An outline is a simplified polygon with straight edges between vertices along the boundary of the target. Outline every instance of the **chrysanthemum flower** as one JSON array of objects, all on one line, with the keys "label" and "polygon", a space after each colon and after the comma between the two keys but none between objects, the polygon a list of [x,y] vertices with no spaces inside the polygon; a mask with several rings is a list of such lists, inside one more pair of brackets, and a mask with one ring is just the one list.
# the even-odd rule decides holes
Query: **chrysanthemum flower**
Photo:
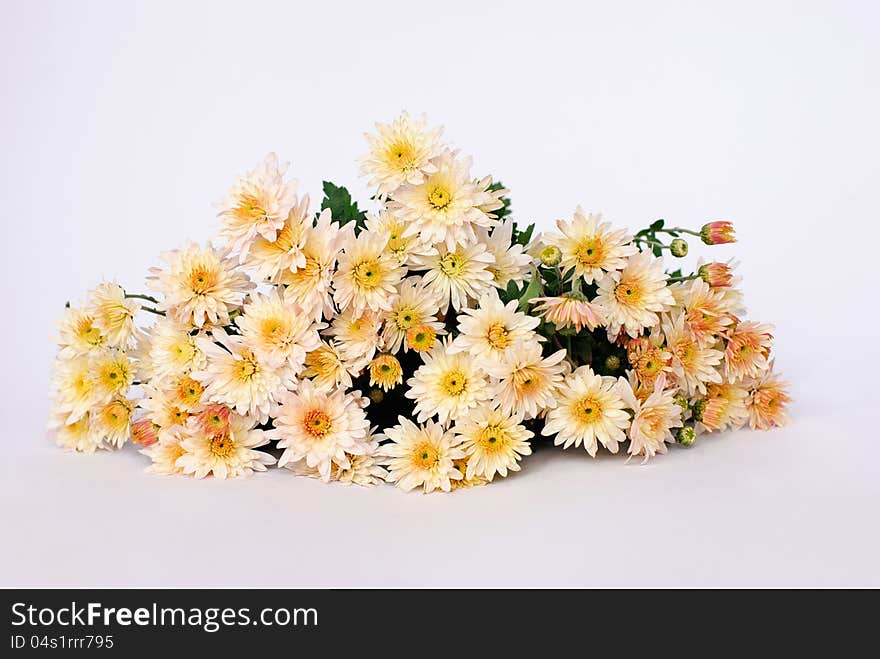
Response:
[{"label": "chrysanthemum flower", "polygon": [[518,340],[545,340],[533,331],[540,323],[539,319],[518,311],[518,301],[514,300],[505,305],[500,299],[496,290],[492,289],[481,297],[476,308],[464,308],[458,318],[459,334],[449,347],[449,352],[467,352],[477,359],[497,359]]},{"label": "chrysanthemum flower", "polygon": [[352,384],[352,378],[360,369],[360,364],[353,364],[347,361],[335,341],[322,341],[318,348],[310,352],[306,356],[305,364],[306,368],[301,372],[300,377],[305,378],[310,378],[318,389],[328,392],[338,387],[349,388]]},{"label": "chrysanthemum flower", "polygon": [[700,236],[704,244],[713,245],[731,243],[736,242],[735,231],[732,223],[727,221],[716,221],[705,224],[701,229]]},{"label": "chrysanthemum flower", "polygon": [[424,362],[407,382],[410,389],[405,393],[406,397],[416,401],[415,412],[419,422],[423,422],[436,414],[441,425],[459,419],[470,410],[485,402],[489,397],[488,383],[484,372],[477,365],[473,356],[468,353],[450,353],[448,342],[436,347],[431,353],[424,353],[422,357]]},{"label": "chrysanthemum flower", "polygon": [[482,477],[491,482],[496,474],[506,478],[508,471],[515,472],[520,470],[519,462],[523,456],[531,454],[530,439],[534,434],[522,425],[523,417],[521,413],[507,414],[487,404],[477,408],[458,420],[452,429],[460,441],[460,446],[468,457],[465,478]]},{"label": "chrysanthemum flower", "polygon": [[403,343],[405,350],[411,349],[408,343],[404,343],[408,330],[419,325],[425,325],[431,328],[435,336],[439,334],[445,334],[444,325],[436,319],[435,314],[439,306],[432,292],[426,290],[422,277],[413,276],[407,278],[400,282],[397,288],[398,294],[391,299],[391,309],[386,315],[382,335],[383,342],[387,350],[392,354],[397,352]]},{"label": "chrysanthemum flower", "polygon": [[67,307],[59,324],[59,358],[68,359],[86,355],[107,345],[107,338],[98,327],[93,316],[83,309],[75,307]]},{"label": "chrysanthemum flower", "polygon": [[714,344],[720,336],[724,335],[734,320],[729,310],[729,306],[725,300],[725,292],[732,289],[713,289],[701,279],[695,279],[685,284],[675,285],[670,287],[676,299],[676,304],[685,310],[685,318],[688,328],[695,338],[702,344]]},{"label": "chrysanthemum flower", "polygon": [[406,332],[405,337],[405,341],[407,348],[417,352],[427,352],[432,350],[438,343],[438,333],[445,334],[445,330],[436,330],[434,324],[422,323],[411,326]]},{"label": "chrysanthemum flower", "polygon": [[133,443],[144,447],[150,446],[154,444],[158,441],[158,435],[159,427],[148,418],[143,418],[138,421],[131,424],[130,430],[131,438]]},{"label": "chrysanthemum flower", "polygon": [[230,419],[234,413],[228,406],[217,403],[211,403],[203,407],[195,416],[195,422],[204,434],[211,436],[220,436],[228,433],[230,426]]},{"label": "chrysanthemum flower", "polygon": [[88,413],[89,409],[95,405],[105,402],[110,398],[99,391],[94,380],[89,357],[83,356],[70,359],[56,361],[54,367],[51,383],[53,402],[53,407],[58,414],[66,413],[66,424],[74,423]]},{"label": "chrysanthemum flower", "polygon": [[357,312],[354,307],[350,307],[334,318],[326,334],[333,337],[343,359],[359,368],[371,360],[382,343],[381,333],[382,319],[380,313],[367,309]]},{"label": "chrysanthemum flower", "polygon": [[92,382],[97,403],[109,402],[113,397],[125,395],[132,384],[134,372],[131,362],[123,351],[116,349],[107,349],[92,355],[89,359],[89,377]]},{"label": "chrysanthemum flower", "polygon": [[601,325],[604,321],[604,310],[599,306],[589,302],[583,294],[572,292],[564,292],[560,296],[532,298],[531,303],[536,304],[532,311],[542,316],[547,321],[552,323],[558,328],[571,327],[578,331],[584,328],[591,330]]},{"label": "chrysanthemum flower", "polygon": [[325,482],[330,480],[332,464],[347,469],[351,467],[348,454],[365,454],[367,449],[366,440],[369,426],[359,392],[347,393],[340,389],[327,393],[316,389],[311,381],[304,380],[295,392],[286,392],[281,398],[279,407],[273,422],[275,429],[268,432],[268,438],[279,440],[278,447],[285,450],[278,462],[281,467],[304,459],[308,467],[317,469]]},{"label": "chrysanthemum flower", "polygon": [[169,391],[174,405],[187,412],[192,412],[202,407],[204,400],[205,388],[203,384],[188,374],[184,374],[175,380],[169,381],[170,387],[167,391]]},{"label": "chrysanthemum flower", "polygon": [[555,435],[554,444],[566,449],[573,445],[577,448],[582,444],[589,454],[595,458],[599,442],[612,453],[617,453],[619,443],[627,440],[625,431],[629,425],[629,415],[624,409],[626,405],[618,390],[617,381],[613,378],[596,375],[589,366],[581,366],[566,378],[556,394],[556,406],[547,412],[546,422],[541,434],[545,436]]},{"label": "chrysanthemum flower", "polygon": [[433,244],[444,243],[449,251],[474,243],[476,239],[475,226],[490,227],[497,223],[489,209],[496,209],[502,206],[493,195],[473,181],[470,174],[470,158],[458,159],[448,150],[434,160],[438,170],[427,175],[421,183],[403,185],[393,193],[393,202],[389,205],[407,224],[404,236],[420,236],[427,243]]},{"label": "chrysanthemum flower", "polygon": [[265,293],[252,294],[244,306],[243,312],[235,321],[248,345],[255,353],[268,362],[286,364],[294,375],[302,371],[307,353],[319,347],[321,341],[319,330],[326,326],[322,323],[317,324],[294,302],[282,294],[276,287]]},{"label": "chrysanthemum flower", "polygon": [[274,239],[270,240],[262,236],[257,236],[250,248],[245,264],[254,270],[254,279],[277,281],[282,273],[293,272],[306,267],[306,257],[303,251],[309,230],[312,226],[312,216],[309,210],[309,195],[304,195],[291,209],[283,224],[279,229]]},{"label": "chrysanthemum flower", "polygon": [[135,405],[127,399],[119,397],[93,409],[90,419],[93,431],[100,437],[103,444],[118,449],[127,441],[130,435],[131,416]]},{"label": "chrysanthemum flower", "polygon": [[205,400],[226,404],[240,414],[253,416],[258,423],[265,423],[272,408],[283,392],[291,386],[293,375],[288,365],[269,362],[256,354],[241,336],[228,335],[220,328],[213,330],[211,339],[200,338],[198,344],[207,357],[207,364],[204,370],[191,372],[191,376],[205,386]]},{"label": "chrysanthemum flower", "polygon": [[339,258],[338,269],[333,279],[334,299],[339,309],[344,310],[351,306],[355,313],[359,313],[368,308],[373,311],[390,310],[390,298],[397,293],[395,287],[406,273],[406,269],[401,266],[396,258],[385,252],[388,237],[384,234],[374,234],[363,232],[356,238],[350,239],[345,245]]},{"label": "chrysanthemum flower", "polygon": [[626,344],[628,360],[632,368],[632,372],[639,384],[652,389],[656,380],[661,374],[671,372],[672,353],[665,347],[665,337],[658,326],[652,329],[649,335],[627,340]]},{"label": "chrysanthemum flower", "polygon": [[721,363],[724,355],[721,351],[707,346],[701,346],[690,330],[685,320],[685,314],[680,312],[673,317],[665,319],[662,325],[668,348],[672,355],[671,371],[679,387],[686,395],[705,394],[707,384],[721,382],[721,374],[717,368]]},{"label": "chrysanthemum flower", "polygon": [[422,183],[426,174],[435,173],[437,169],[432,160],[442,152],[443,146],[441,141],[442,127],[428,128],[426,116],[412,118],[404,111],[399,117],[389,124],[376,123],[377,135],[365,134],[370,146],[370,151],[361,161],[361,172],[372,177],[368,184],[378,188],[378,194],[383,195],[393,192],[404,183],[417,184]]},{"label": "chrysanthemum flower", "polygon": [[280,164],[276,153],[270,153],[254,170],[237,180],[227,195],[218,205],[218,214],[222,220],[220,235],[227,239],[231,252],[239,252],[242,263],[245,259],[251,244],[258,235],[269,241],[274,241],[296,201],[296,181],[283,181],[290,163]]},{"label": "chrysanthemum flower", "polygon": [[86,311],[94,320],[94,325],[107,340],[110,346],[124,349],[129,345],[134,329],[134,316],[141,307],[135,300],[126,298],[124,289],[114,282],[104,282],[88,293]]},{"label": "chrysanthemum flower", "polygon": [[519,244],[512,244],[513,221],[507,220],[494,227],[491,232],[484,227],[476,227],[477,241],[486,245],[487,251],[493,255],[494,263],[490,265],[488,269],[492,273],[495,285],[501,289],[506,289],[511,280],[518,285],[523,283],[529,273],[533,258],[528,254],[524,253],[524,247]]},{"label": "chrysanthemum flower", "polygon": [[484,477],[475,474],[470,478],[467,477],[467,467],[469,460],[465,458],[453,460],[453,467],[461,474],[462,478],[451,480],[451,491],[487,485],[490,481]]},{"label": "chrysanthemum flower", "polygon": [[749,418],[749,424],[752,429],[766,430],[784,425],[787,421],[787,406],[791,401],[788,391],[789,387],[788,383],[781,380],[779,374],[773,373],[773,363],[771,362],[766,372],[748,388],[747,407]]},{"label": "chrysanthemum flower", "polygon": [[749,416],[747,407],[748,385],[744,383],[729,383],[723,382],[719,384],[712,384],[707,387],[707,393],[698,408],[697,420],[700,428],[711,432],[723,430],[727,428],[739,428],[746,422]]},{"label": "chrysanthemum flower", "polygon": [[543,409],[555,406],[555,396],[569,365],[565,362],[566,350],[559,350],[545,359],[542,355],[541,345],[535,341],[518,342],[499,360],[485,360],[480,363],[493,379],[491,399],[498,401],[502,411],[509,414],[522,412],[525,419],[536,418]]},{"label": "chrysanthemum flower", "polygon": [[637,337],[644,329],[653,327],[659,323],[658,313],[665,311],[673,305],[675,301],[666,284],[668,277],[663,270],[663,262],[647,252],[641,252],[628,259],[622,271],[615,272],[599,281],[598,294],[593,302],[603,308],[606,316],[609,337],[617,335],[622,328],[630,337]]},{"label": "chrysanthemum flower", "polygon": [[667,452],[666,442],[674,442],[672,429],[683,426],[681,419],[682,408],[676,404],[674,390],[664,388],[666,383],[665,376],[661,376],[656,380],[653,392],[643,401],[638,398],[627,380],[618,378],[618,391],[626,404],[632,411],[633,415],[629,431],[630,443],[628,452],[631,456],[644,455],[644,462],[658,453],[662,454]]},{"label": "chrysanthemum flower", "polygon": [[391,209],[383,208],[378,216],[368,215],[365,221],[366,231],[372,234],[387,236],[387,243],[385,247],[385,251],[395,257],[398,263],[402,265],[408,263],[411,257],[416,254],[427,255],[437,251],[419,235],[406,235],[407,223],[403,220]]},{"label": "chrysanthemum flower", "polygon": [[182,324],[170,318],[161,318],[147,330],[149,341],[148,351],[150,366],[150,379],[156,382],[160,382],[174,379],[193,370],[201,370],[206,364],[207,360],[205,356],[196,344],[197,337],[192,335],[190,326]]},{"label": "chrysanthemum flower", "polygon": [[348,454],[349,468],[337,467],[334,480],[348,484],[355,484],[363,486],[374,486],[386,481],[388,472],[381,463],[384,458],[379,443],[372,432],[365,443],[365,453],[360,455]]},{"label": "chrysanthemum flower", "polygon": [[728,288],[735,285],[739,279],[732,274],[737,264],[732,260],[726,263],[718,262],[698,263],[697,272],[702,280],[706,282],[711,288]]},{"label": "chrysanthemum flower", "polygon": [[731,331],[724,354],[724,367],[727,378],[732,382],[746,378],[760,378],[769,366],[769,357],[773,340],[772,334],[774,327],[770,324],[751,321],[739,322]]},{"label": "chrysanthemum flower", "polygon": [[543,235],[544,243],[557,247],[561,252],[561,265],[564,271],[574,270],[575,276],[584,278],[587,283],[597,282],[603,279],[607,273],[622,269],[627,263],[627,257],[634,255],[638,252],[637,248],[632,242],[632,237],[624,230],[610,231],[611,223],[603,223],[601,214],[585,214],[579,205],[574,213],[572,221],[558,220],[556,224],[560,233],[550,232]]},{"label": "chrysanthemum flower", "polygon": [[145,415],[158,429],[157,433],[160,439],[167,435],[171,434],[186,424],[190,415],[190,411],[181,405],[174,389],[159,388],[151,383],[146,383],[142,385],[143,391],[143,396],[139,402],[139,406],[145,411]]},{"label": "chrysanthemum flower", "polygon": [[185,469],[177,462],[186,453],[181,443],[181,436],[175,432],[162,437],[156,442],[144,447],[138,452],[150,458],[152,464],[147,468],[147,472],[160,475],[174,475],[183,473]]},{"label": "chrysanthemum flower", "polygon": [[381,446],[381,450],[387,458],[387,465],[389,470],[388,481],[394,483],[406,492],[421,486],[426,494],[438,489],[448,492],[452,489],[452,481],[463,479],[462,474],[454,465],[454,461],[465,458],[465,454],[459,445],[461,441],[450,431],[444,430],[440,424],[429,421],[423,426],[418,426],[401,415],[398,419],[399,424],[385,431],[385,436],[392,441]]},{"label": "chrysanthemum flower", "polygon": [[459,247],[452,252],[443,246],[439,247],[437,254],[424,256],[418,255],[413,258],[413,269],[426,270],[423,280],[426,289],[439,300],[440,310],[445,313],[451,305],[457,311],[467,306],[469,300],[477,300],[494,285],[493,275],[489,269],[495,259],[481,242],[465,247]]},{"label": "chrysanthemum flower", "polygon": [[230,259],[222,257],[220,253],[209,244],[205,249],[195,244],[189,244],[183,248],[163,253],[160,258],[169,266],[166,270],[151,268],[147,286],[164,296],[158,306],[170,317],[182,323],[201,327],[207,323],[223,325],[228,324],[230,311],[239,307],[245,295],[255,286],[244,273],[238,269]]},{"label": "chrysanthemum flower", "polygon": [[401,365],[397,358],[390,354],[383,353],[372,360],[369,365],[370,386],[377,386],[386,392],[403,382],[403,373]]},{"label": "chrysanthemum flower", "polygon": [[319,321],[323,315],[330,319],[335,312],[331,290],[333,275],[343,244],[353,239],[354,231],[351,223],[342,228],[338,223],[331,221],[331,210],[325,209],[319,215],[314,226],[307,230],[303,252],[307,265],[294,271],[284,270],[278,277],[278,282],[286,287],[286,294],[304,309],[308,315]]},{"label": "chrysanthemum flower", "polygon": [[184,452],[176,461],[176,465],[180,467],[185,474],[190,474],[198,478],[203,478],[209,475],[222,479],[249,476],[257,471],[266,471],[267,466],[275,464],[275,458],[269,454],[255,449],[268,443],[269,439],[263,431],[255,428],[256,422],[252,417],[233,414],[230,419],[228,432],[223,435],[208,435],[191,419],[183,431],[180,446]]},{"label": "chrysanthemum flower", "polygon": [[68,422],[68,413],[60,412],[53,416],[50,426],[55,432],[55,438],[57,445],[67,450],[90,454],[103,447],[100,436],[92,430],[88,411],[73,422]]}]

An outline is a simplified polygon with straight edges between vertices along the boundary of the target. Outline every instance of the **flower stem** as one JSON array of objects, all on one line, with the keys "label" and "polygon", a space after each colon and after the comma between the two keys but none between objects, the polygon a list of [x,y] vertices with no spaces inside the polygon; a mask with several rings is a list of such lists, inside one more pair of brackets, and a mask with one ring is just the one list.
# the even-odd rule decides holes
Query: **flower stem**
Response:
[{"label": "flower stem", "polygon": [[649,245],[658,247],[662,249],[668,249],[670,246],[662,243],[662,242],[647,238],[641,237],[636,237],[633,242],[643,242]]},{"label": "flower stem", "polygon": [[679,233],[683,233],[699,237],[701,236],[701,232],[679,227],[674,227],[672,228],[667,228],[659,229],[658,231],[669,233],[672,232]]},{"label": "flower stem", "polygon": [[700,277],[700,275],[695,273],[690,275],[677,277],[671,277],[667,279],[667,283],[673,283],[692,280],[696,279]]},{"label": "flower stem", "polygon": [[140,309],[157,315],[164,316],[166,315],[164,311],[158,310],[154,308],[146,306],[141,306]]},{"label": "flower stem", "polygon": [[151,296],[143,294],[135,294],[125,293],[125,298],[130,299],[142,299],[153,303],[154,304],[158,304],[158,300]]}]

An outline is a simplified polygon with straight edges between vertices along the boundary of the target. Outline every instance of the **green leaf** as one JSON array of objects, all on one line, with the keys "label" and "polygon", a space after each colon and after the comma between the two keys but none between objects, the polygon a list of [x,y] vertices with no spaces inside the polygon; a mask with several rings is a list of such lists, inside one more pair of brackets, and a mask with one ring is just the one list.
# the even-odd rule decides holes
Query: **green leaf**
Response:
[{"label": "green leaf", "polygon": [[674,278],[681,277],[682,275],[682,271],[680,268],[670,273],[669,274],[670,277]]},{"label": "green leaf", "polygon": [[333,220],[337,221],[341,226],[351,222],[356,222],[356,233],[365,227],[366,212],[359,209],[357,203],[352,201],[349,191],[344,187],[336,185],[328,181],[323,181],[324,198],[321,204],[321,210],[330,209]]},{"label": "green leaf", "polygon": [[653,255],[656,257],[660,257],[662,254],[662,248],[659,246],[655,245],[652,249]]},{"label": "green leaf", "polygon": [[506,304],[511,301],[519,299],[523,291],[520,288],[512,279],[508,284],[506,290],[499,292],[499,296],[503,303]]},{"label": "green leaf", "polygon": [[663,228],[665,220],[661,218],[652,223],[649,228],[649,232],[655,232]]},{"label": "green leaf", "polygon": [[519,309],[522,311],[526,311],[532,299],[541,296],[543,293],[543,289],[541,277],[536,268],[532,265],[532,277],[523,295],[519,299]]}]

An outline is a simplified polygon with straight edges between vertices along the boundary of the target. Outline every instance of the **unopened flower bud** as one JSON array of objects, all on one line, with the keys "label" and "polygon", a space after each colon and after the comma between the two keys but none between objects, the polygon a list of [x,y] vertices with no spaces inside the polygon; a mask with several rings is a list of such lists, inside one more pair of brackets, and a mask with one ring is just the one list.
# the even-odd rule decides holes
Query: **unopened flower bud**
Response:
[{"label": "unopened flower bud", "polygon": [[708,245],[714,245],[732,243],[736,241],[735,233],[733,224],[727,221],[716,221],[705,224],[700,231],[700,236],[703,242]]},{"label": "unopened flower bud", "polygon": [[619,357],[615,355],[609,355],[605,361],[605,368],[609,371],[616,371],[620,368],[621,362]]},{"label": "unopened flower bud", "polygon": [[145,447],[154,444],[158,441],[158,434],[159,426],[155,425],[150,419],[143,419],[131,425],[130,430],[131,438],[134,443]]},{"label": "unopened flower bud", "polygon": [[693,405],[692,409],[693,419],[697,421],[702,421],[703,416],[707,403],[707,399],[700,399]]},{"label": "unopened flower bud", "polygon": [[688,410],[688,400],[686,396],[681,395],[677,395],[674,400],[675,404],[682,408],[683,412]]},{"label": "unopened flower bud", "polygon": [[690,446],[694,444],[696,437],[696,430],[691,426],[685,426],[678,429],[676,436],[677,441],[684,446]]},{"label": "unopened flower bud", "polygon": [[369,390],[368,395],[371,401],[376,404],[380,403],[384,400],[384,395],[383,391],[377,388],[373,388]]},{"label": "unopened flower bud", "polygon": [[540,251],[540,260],[543,265],[549,267],[557,266],[561,261],[562,254],[559,248],[551,245],[544,248]]},{"label": "unopened flower bud", "polygon": [[681,258],[687,255],[688,251],[688,243],[684,239],[676,238],[671,241],[670,247],[670,251],[673,256]]},{"label": "unopened flower bud", "polygon": [[732,270],[728,264],[717,262],[713,262],[702,265],[698,270],[699,276],[711,287],[715,288],[730,287],[733,282],[733,277]]}]

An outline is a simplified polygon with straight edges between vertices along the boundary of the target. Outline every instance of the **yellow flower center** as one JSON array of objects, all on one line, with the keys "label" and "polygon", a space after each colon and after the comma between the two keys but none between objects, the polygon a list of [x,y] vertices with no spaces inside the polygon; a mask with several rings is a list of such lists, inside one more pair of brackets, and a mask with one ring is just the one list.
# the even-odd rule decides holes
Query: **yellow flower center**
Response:
[{"label": "yellow flower center", "polygon": [[390,162],[397,168],[402,171],[406,171],[414,165],[415,157],[415,151],[412,144],[405,141],[392,144],[388,151],[387,155]]},{"label": "yellow flower center", "polygon": [[464,373],[457,369],[453,369],[445,374],[441,382],[442,389],[448,396],[459,396],[466,391],[468,382]]},{"label": "yellow flower center", "polygon": [[188,277],[190,289],[198,295],[203,295],[211,291],[217,282],[217,272],[204,266],[197,266],[191,270]]},{"label": "yellow flower center", "polygon": [[242,222],[253,224],[265,220],[267,213],[257,198],[253,195],[246,194],[239,196],[239,202],[233,211],[235,216]]},{"label": "yellow flower center", "polygon": [[212,438],[210,445],[210,452],[215,456],[221,458],[227,458],[235,451],[235,443],[233,439],[227,435]]},{"label": "yellow flower center", "polygon": [[615,296],[618,302],[626,306],[637,306],[640,304],[643,294],[642,288],[636,282],[622,281],[615,286]]},{"label": "yellow flower center", "polygon": [[369,366],[371,384],[376,384],[386,390],[392,388],[402,380],[402,369],[398,360],[393,356],[389,354],[383,354],[373,359]]},{"label": "yellow flower center", "polygon": [[287,319],[279,317],[271,317],[263,320],[261,324],[260,332],[263,340],[270,343],[274,343],[287,336],[289,328],[289,323]]},{"label": "yellow flower center", "polygon": [[496,425],[489,425],[481,430],[476,439],[477,444],[481,450],[487,453],[496,453],[503,452],[507,446],[508,435],[505,429]]},{"label": "yellow flower center", "polygon": [[463,271],[465,263],[464,258],[455,252],[446,254],[442,257],[439,263],[440,270],[449,277],[457,277]]},{"label": "yellow flower center", "polygon": [[94,346],[100,345],[103,341],[103,338],[99,329],[94,326],[92,317],[87,317],[79,322],[76,329],[76,335],[84,342]]},{"label": "yellow flower center", "polygon": [[241,360],[237,360],[236,365],[236,375],[239,380],[248,380],[257,372],[257,363],[255,357],[250,354],[245,354]]},{"label": "yellow flower center", "polygon": [[511,342],[509,335],[509,332],[503,323],[498,322],[491,325],[488,330],[487,339],[490,345],[497,350],[503,350],[509,346]]},{"label": "yellow flower center", "polygon": [[288,220],[278,232],[275,240],[271,245],[276,251],[284,253],[289,252],[298,246],[301,230],[299,226],[295,229],[293,224]]},{"label": "yellow flower center", "polygon": [[439,461],[439,451],[430,443],[425,441],[418,444],[413,448],[411,456],[412,461],[418,468],[426,470],[431,470],[436,466]]},{"label": "yellow flower center", "polygon": [[408,330],[416,321],[420,319],[413,306],[408,307],[403,307],[397,310],[393,317],[395,323],[400,330]]},{"label": "yellow flower center", "polygon": [[372,259],[362,262],[356,265],[353,272],[353,277],[358,286],[365,289],[373,289],[381,283],[381,267],[377,259]]},{"label": "yellow flower center", "polygon": [[592,397],[588,396],[577,401],[573,407],[574,416],[581,424],[592,424],[601,418],[603,410],[601,403]]},{"label": "yellow flower center", "polygon": [[516,390],[520,395],[525,394],[530,394],[541,388],[543,381],[543,377],[539,371],[530,366],[526,366],[515,370],[512,374],[512,382]]},{"label": "yellow flower center", "polygon": [[183,404],[191,407],[197,405],[201,400],[202,395],[204,391],[204,387],[197,381],[188,376],[184,376],[179,380],[176,391],[177,399]]},{"label": "yellow flower center", "polygon": [[332,429],[332,423],[330,417],[322,410],[314,409],[307,412],[303,418],[302,424],[305,431],[315,439],[323,438]]},{"label": "yellow flower center", "polygon": [[452,197],[449,190],[445,186],[437,185],[430,190],[428,197],[429,203],[434,210],[439,211],[445,210],[452,202]]},{"label": "yellow flower center", "polygon": [[581,241],[578,245],[575,253],[575,257],[582,266],[590,267],[594,267],[604,262],[605,258],[605,246],[601,240],[597,238],[588,238]]}]

